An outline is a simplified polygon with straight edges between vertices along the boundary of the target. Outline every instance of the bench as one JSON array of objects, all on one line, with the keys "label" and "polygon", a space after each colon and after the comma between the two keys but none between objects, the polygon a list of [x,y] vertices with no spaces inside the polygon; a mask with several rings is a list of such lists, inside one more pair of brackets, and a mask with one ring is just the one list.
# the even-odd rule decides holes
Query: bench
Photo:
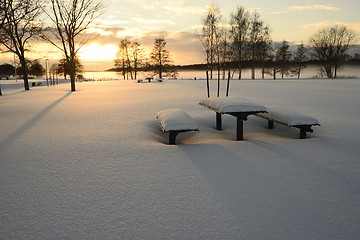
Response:
[{"label": "bench", "polygon": [[171,145],[175,145],[176,136],[180,133],[191,131],[199,131],[198,126],[195,120],[194,120],[186,113],[180,109],[167,109],[161,111],[156,114],[156,117],[159,123],[160,127],[163,132],[169,132],[169,144]]},{"label": "bench", "polygon": [[148,82],[152,82],[150,81],[154,79],[153,77],[154,76],[148,76],[144,79],[148,80]]},{"label": "bench", "polygon": [[216,129],[221,131],[222,127],[222,114],[228,114],[232,116],[236,117],[237,121],[236,132],[236,140],[241,141],[243,140],[243,122],[247,120],[248,116],[253,115],[257,113],[266,112],[266,107],[257,103],[252,101],[245,98],[235,97],[215,97],[211,98],[208,98],[200,100],[199,104],[207,108],[208,108],[216,113]]},{"label": "bench", "polygon": [[319,121],[316,119],[307,115],[284,108],[280,107],[267,107],[267,113],[257,113],[256,116],[263,118],[268,120],[268,129],[274,129],[274,122],[290,127],[294,127],[300,129],[299,139],[306,139],[306,132],[313,132],[312,126],[320,126]]},{"label": "bench", "polygon": [[[146,77],[146,79],[145,80],[143,79],[137,79],[137,83],[141,83],[142,82],[146,80],[149,82],[151,82],[152,79],[153,81],[153,77]],[[161,78],[155,80],[158,82],[163,82],[163,79]]]}]

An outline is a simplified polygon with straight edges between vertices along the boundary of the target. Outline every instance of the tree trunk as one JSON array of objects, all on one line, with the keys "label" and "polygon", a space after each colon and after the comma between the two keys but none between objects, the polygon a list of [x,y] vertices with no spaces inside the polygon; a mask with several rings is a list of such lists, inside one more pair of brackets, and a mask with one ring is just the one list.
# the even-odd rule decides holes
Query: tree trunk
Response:
[{"label": "tree trunk", "polygon": [[239,74],[238,79],[240,80],[242,77],[242,68],[240,63],[239,62],[238,68]]},{"label": "tree trunk", "polygon": [[218,75],[217,83],[218,81],[217,86],[217,97],[221,96],[220,95],[220,68],[218,68],[217,72],[218,72],[217,76]]},{"label": "tree trunk", "polygon": [[20,63],[22,67],[23,71],[24,88],[26,91],[30,90],[29,85],[28,78],[28,74],[27,70],[26,61],[24,57],[19,57]]},{"label": "tree trunk", "polygon": [[273,73],[273,79],[276,80],[276,68],[274,66]]},{"label": "tree trunk", "polygon": [[75,77],[76,77],[75,74],[77,73],[75,73],[76,71],[75,70],[74,63],[70,64],[72,65],[70,73],[71,90],[72,91],[76,91],[75,80],[76,80]]},{"label": "tree trunk", "polygon": [[162,67],[160,65],[159,70],[159,78],[162,79]]},{"label": "tree trunk", "polygon": [[338,67],[336,64],[334,67],[334,78],[337,78],[337,73]]},{"label": "tree trunk", "polygon": [[75,80],[76,82],[76,74],[75,57],[75,53],[72,53],[72,56],[70,56],[70,75],[71,89],[72,93],[74,91],[76,91]]},{"label": "tree trunk", "polygon": [[252,80],[255,80],[255,67],[252,67],[251,72],[251,76]]}]

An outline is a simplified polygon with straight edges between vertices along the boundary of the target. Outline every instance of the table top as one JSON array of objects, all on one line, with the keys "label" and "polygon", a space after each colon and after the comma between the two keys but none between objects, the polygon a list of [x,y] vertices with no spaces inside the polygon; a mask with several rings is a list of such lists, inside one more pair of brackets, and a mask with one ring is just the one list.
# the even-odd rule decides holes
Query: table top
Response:
[{"label": "table top", "polygon": [[210,108],[212,110],[223,114],[228,113],[234,113],[253,112],[255,113],[260,112],[266,112],[266,107],[260,104],[245,98],[237,97],[214,97],[210,98],[206,98],[199,101],[199,104],[206,107]]}]

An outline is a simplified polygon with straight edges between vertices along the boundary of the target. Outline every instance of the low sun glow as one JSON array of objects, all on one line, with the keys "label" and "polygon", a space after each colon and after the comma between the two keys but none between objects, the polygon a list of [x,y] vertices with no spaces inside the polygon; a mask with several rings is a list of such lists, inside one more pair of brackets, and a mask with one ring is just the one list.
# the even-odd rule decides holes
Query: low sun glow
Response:
[{"label": "low sun glow", "polygon": [[84,46],[82,48],[79,54],[81,60],[86,61],[106,61],[113,60],[116,58],[116,54],[119,48],[115,45],[110,44],[104,45],[103,45],[96,43],[92,43],[92,44]]}]

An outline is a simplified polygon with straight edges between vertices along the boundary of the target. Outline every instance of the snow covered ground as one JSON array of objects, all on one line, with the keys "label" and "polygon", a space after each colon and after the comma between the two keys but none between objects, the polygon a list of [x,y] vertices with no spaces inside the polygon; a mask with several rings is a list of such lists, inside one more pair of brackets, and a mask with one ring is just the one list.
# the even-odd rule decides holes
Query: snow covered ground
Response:
[{"label": "snow covered ground", "polygon": [[[233,116],[223,115],[223,131],[215,131],[215,113],[199,105],[198,101],[206,96],[206,82],[202,80],[174,80],[150,83],[137,83],[130,81],[85,82],[77,84],[77,91],[70,93],[68,84],[51,87],[35,87],[28,91],[3,92],[0,102],[0,239],[258,239],[347,239],[359,239],[360,233],[360,79],[324,80],[244,80],[231,82],[230,96],[244,97],[265,105],[284,106],[317,118],[322,126],[315,128],[309,139],[299,140],[297,129],[276,125],[273,130],[266,129],[267,123],[262,118],[250,117],[244,124],[244,142],[234,141],[236,121]],[[156,112],[168,108],[181,108],[197,121],[200,131],[179,134],[177,138],[178,145],[167,145],[168,135],[162,132],[155,118]],[[213,96],[216,88],[215,81],[211,83]]]}]

